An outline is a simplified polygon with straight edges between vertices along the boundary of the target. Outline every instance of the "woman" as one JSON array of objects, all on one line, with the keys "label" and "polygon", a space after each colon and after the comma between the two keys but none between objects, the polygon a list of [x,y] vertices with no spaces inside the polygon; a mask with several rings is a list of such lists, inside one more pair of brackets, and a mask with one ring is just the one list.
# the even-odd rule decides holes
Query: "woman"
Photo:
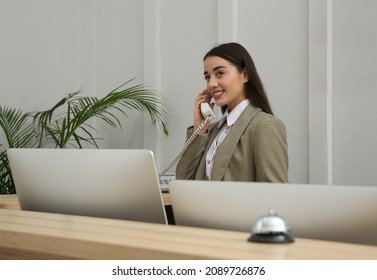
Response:
[{"label": "woman", "polygon": [[205,120],[201,113],[200,106],[202,102],[209,102],[212,97],[216,105],[222,107],[223,117],[219,122],[211,124],[207,123],[193,142],[183,154],[176,168],[176,179],[243,181],[274,182],[288,182],[288,172],[287,137],[284,123],[273,115],[268,99],[252,59],[246,49],[238,43],[226,43],[218,46],[209,51],[204,58],[204,77],[207,82],[206,89],[199,93],[195,101],[194,116],[194,125],[188,129],[187,135],[190,136],[199,126]]}]

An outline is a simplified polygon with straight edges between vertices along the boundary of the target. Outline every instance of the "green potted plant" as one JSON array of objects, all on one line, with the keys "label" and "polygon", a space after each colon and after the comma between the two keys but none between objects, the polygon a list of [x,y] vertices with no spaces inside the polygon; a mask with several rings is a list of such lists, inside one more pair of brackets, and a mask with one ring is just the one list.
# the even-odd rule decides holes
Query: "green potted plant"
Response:
[{"label": "green potted plant", "polygon": [[0,143],[0,194],[11,194],[15,193],[15,188],[6,152],[8,148],[41,148],[52,145],[56,148],[66,148],[71,147],[78,148],[82,148],[90,145],[98,148],[97,139],[95,135],[96,129],[91,125],[90,121],[95,118],[99,118],[109,125],[116,128],[122,128],[121,121],[114,112],[120,112],[127,117],[127,110],[136,110],[148,114],[154,124],[159,125],[166,136],[169,132],[169,115],[167,109],[167,104],[163,98],[157,92],[142,85],[131,86],[125,87],[133,80],[130,80],[113,90],[102,98],[87,96],[81,96],[79,91],[68,95],[57,103],[50,109],[43,111],[26,113],[21,110],[0,105],[0,125],[6,140],[6,144]]}]

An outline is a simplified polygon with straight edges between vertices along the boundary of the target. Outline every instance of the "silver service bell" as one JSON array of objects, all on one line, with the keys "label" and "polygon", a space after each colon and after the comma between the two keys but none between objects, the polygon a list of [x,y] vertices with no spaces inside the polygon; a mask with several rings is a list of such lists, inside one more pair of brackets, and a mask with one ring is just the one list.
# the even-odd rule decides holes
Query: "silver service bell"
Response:
[{"label": "silver service bell", "polygon": [[272,243],[289,243],[294,241],[294,238],[291,236],[289,234],[290,229],[285,221],[275,213],[273,209],[270,209],[268,215],[258,218],[253,226],[252,230],[252,234],[248,240],[249,242]]}]

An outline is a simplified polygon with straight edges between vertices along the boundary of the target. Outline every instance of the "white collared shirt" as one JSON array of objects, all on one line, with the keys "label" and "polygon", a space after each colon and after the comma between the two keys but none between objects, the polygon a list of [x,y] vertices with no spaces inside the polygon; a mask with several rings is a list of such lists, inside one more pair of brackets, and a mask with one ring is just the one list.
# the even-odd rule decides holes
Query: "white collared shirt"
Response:
[{"label": "white collared shirt", "polygon": [[[218,124],[218,127],[222,127],[212,143],[207,153],[206,158],[206,177],[211,181],[211,176],[213,165],[213,160],[217,151],[217,149],[221,144],[225,138],[229,131],[231,127],[237,120],[245,108],[249,105],[250,101],[246,99],[241,102],[229,113],[227,109]],[[225,121],[228,122],[224,125],[223,125]]]}]

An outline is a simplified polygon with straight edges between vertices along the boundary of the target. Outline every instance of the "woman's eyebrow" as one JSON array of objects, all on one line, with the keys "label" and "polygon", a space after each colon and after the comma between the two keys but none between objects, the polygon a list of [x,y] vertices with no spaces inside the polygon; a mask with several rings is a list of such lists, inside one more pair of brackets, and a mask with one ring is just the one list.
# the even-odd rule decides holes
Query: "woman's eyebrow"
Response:
[{"label": "woman's eyebrow", "polygon": [[[218,67],[214,67],[212,71],[215,71],[222,68],[227,68],[224,66],[216,66]],[[208,74],[208,71],[206,71],[205,70],[204,75]]]}]

